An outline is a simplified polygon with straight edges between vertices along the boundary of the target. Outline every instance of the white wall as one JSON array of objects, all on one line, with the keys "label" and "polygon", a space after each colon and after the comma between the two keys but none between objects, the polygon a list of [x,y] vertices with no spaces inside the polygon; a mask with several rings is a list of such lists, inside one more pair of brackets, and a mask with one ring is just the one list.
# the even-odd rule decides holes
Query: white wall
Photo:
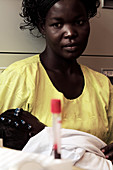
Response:
[{"label": "white wall", "polygon": [[[44,49],[45,43],[44,39],[40,38],[39,40],[31,35],[28,30],[26,31],[21,31],[19,28],[21,21],[22,23],[22,18],[18,15],[21,11],[21,1],[23,0],[0,0],[0,67],[6,67],[17,60],[18,60],[31,56],[36,53],[40,53]],[[83,55],[83,56],[80,57],[78,61],[83,64],[85,64],[94,69],[101,72],[101,68],[113,68],[113,9],[104,9],[100,7],[98,11],[98,13],[96,17],[90,20],[91,29],[89,41],[88,45]]]}]

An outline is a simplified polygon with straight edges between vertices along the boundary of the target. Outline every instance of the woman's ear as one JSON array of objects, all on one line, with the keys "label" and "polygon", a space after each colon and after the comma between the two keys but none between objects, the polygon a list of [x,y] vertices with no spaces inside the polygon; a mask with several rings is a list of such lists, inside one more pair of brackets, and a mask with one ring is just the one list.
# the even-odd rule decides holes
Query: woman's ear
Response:
[{"label": "woman's ear", "polygon": [[38,28],[40,32],[44,37],[45,35],[45,25],[43,21],[42,21],[38,24]]}]

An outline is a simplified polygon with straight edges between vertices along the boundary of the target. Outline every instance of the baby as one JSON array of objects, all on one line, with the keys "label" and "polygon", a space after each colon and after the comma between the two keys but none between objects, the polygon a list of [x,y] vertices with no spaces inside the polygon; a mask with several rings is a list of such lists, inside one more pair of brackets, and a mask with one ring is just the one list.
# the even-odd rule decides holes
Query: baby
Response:
[{"label": "baby", "polygon": [[30,113],[26,111],[22,110],[24,109],[16,108],[18,109],[11,109],[6,111],[0,115],[0,138],[4,139],[3,140],[3,146],[6,147],[13,149],[20,150],[22,150],[25,145],[31,137],[35,135],[45,128],[45,125],[42,123],[34,116]]},{"label": "baby", "polygon": [[[53,137],[51,132],[52,128],[51,127],[47,127],[37,119],[37,118],[27,111],[22,110],[24,109],[16,108],[18,109],[13,109],[5,111],[5,112],[0,115],[0,138],[3,138],[3,146],[9,148],[18,150],[22,150],[24,152],[29,152],[34,153],[43,154],[46,156],[50,156],[53,152],[53,141],[52,143]],[[61,129],[61,153],[62,159],[71,159],[74,165],[80,168],[83,168],[91,170],[95,169],[99,169],[99,170],[103,168],[107,170],[112,170],[113,166],[112,167],[112,162],[106,159],[105,158],[104,154],[102,153],[100,149],[106,145],[105,143],[98,138],[94,136],[87,133],[75,130],[67,129]]]}]

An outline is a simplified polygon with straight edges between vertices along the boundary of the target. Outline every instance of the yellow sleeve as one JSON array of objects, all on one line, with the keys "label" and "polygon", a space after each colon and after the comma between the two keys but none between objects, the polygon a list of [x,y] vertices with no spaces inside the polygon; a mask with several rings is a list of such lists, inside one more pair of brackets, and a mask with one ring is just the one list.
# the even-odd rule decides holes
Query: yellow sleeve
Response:
[{"label": "yellow sleeve", "polygon": [[109,129],[108,134],[108,139],[107,143],[110,144],[108,143],[113,143],[113,86],[110,82],[109,84],[110,88],[110,92],[109,99],[110,99],[109,102],[108,115],[108,117]]},{"label": "yellow sleeve", "polygon": [[32,98],[32,93],[30,89],[32,89],[29,79],[29,77],[25,74],[27,74],[27,70],[17,69],[11,69],[9,68],[4,71],[4,72],[0,74],[0,113],[2,113],[6,110],[10,109],[17,108],[17,107],[22,108],[26,110],[28,110],[28,104],[31,102]]}]

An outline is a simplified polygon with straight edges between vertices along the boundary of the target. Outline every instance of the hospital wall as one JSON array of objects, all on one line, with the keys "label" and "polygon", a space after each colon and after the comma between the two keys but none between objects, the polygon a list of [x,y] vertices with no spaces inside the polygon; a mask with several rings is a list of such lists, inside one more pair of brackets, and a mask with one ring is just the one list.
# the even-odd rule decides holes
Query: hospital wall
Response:
[{"label": "hospital wall", "polygon": [[[43,38],[37,38],[30,34],[28,30],[23,30],[25,31],[20,30],[20,24],[22,23],[22,19],[19,14],[21,11],[21,1],[23,0],[0,0],[0,70],[4,69],[9,65],[14,62],[36,54],[42,52],[45,46],[45,42]],[[111,71],[110,74],[112,74],[113,66],[113,9],[108,9],[102,8],[102,5],[98,10],[97,16],[93,17],[95,18],[90,19],[91,30],[90,31],[90,36],[87,48],[86,49],[82,56],[78,59],[78,63],[79,62],[86,65],[95,70],[100,72],[103,70],[102,69]]]}]

